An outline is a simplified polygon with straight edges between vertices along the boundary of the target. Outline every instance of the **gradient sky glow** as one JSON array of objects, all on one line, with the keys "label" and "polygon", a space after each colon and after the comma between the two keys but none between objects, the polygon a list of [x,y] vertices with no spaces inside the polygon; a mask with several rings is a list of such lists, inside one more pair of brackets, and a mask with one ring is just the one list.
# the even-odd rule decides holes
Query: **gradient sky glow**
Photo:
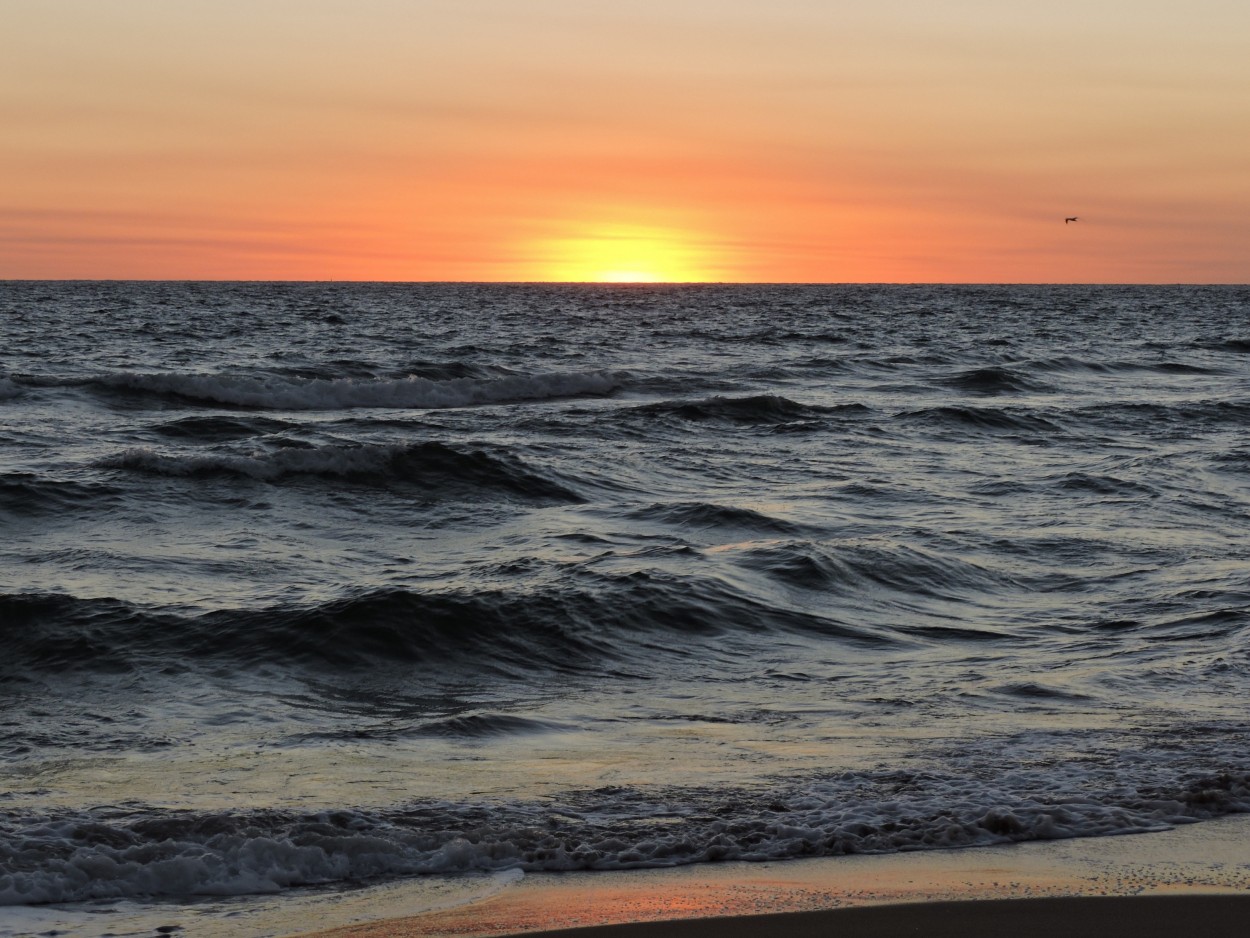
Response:
[{"label": "gradient sky glow", "polygon": [[616,0],[0,0],[0,278],[174,278],[432,280],[633,280],[1026,282],[1250,282],[1250,2],[1230,0]]}]

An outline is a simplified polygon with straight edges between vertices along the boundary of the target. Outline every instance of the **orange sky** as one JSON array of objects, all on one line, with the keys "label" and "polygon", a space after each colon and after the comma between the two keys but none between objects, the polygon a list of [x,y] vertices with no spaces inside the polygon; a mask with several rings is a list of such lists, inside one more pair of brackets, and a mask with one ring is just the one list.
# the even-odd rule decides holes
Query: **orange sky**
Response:
[{"label": "orange sky", "polygon": [[186,278],[444,280],[686,279],[740,281],[1250,282],[1250,5],[1243,0],[942,0],[213,0],[0,0],[0,278]]}]

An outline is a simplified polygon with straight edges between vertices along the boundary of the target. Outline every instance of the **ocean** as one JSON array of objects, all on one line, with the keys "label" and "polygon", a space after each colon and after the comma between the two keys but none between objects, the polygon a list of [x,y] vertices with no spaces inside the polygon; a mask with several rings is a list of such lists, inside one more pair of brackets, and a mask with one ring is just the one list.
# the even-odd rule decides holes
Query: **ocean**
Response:
[{"label": "ocean", "polygon": [[74,934],[117,933],[125,914],[229,916],[263,896],[272,906],[394,883],[492,890],[521,875],[947,848],[1156,831],[1250,808],[1250,288],[1229,286],[645,285],[4,282],[0,297],[0,921],[54,923]]}]

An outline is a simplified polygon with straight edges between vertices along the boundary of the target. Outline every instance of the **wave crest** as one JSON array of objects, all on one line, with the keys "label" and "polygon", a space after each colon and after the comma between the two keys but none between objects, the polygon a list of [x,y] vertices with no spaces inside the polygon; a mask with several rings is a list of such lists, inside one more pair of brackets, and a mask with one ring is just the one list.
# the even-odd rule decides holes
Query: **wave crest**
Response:
[{"label": "wave crest", "polygon": [[768,535],[791,535],[803,533],[807,528],[803,525],[748,508],[701,502],[682,502],[673,504],[659,503],[629,511],[626,516],[632,519],[660,523],[674,527],[698,530],[713,528],[741,529]]},{"label": "wave crest", "polygon": [[237,476],[271,483],[294,477],[339,479],[365,485],[403,484],[418,487],[428,496],[473,495],[492,491],[530,498],[574,502],[582,500],[575,492],[509,453],[482,449],[461,449],[434,441],[413,444],[293,446],[250,454],[217,453],[174,456],[139,446],[102,461],[103,467],[175,477]]},{"label": "wave crest", "polygon": [[945,386],[975,394],[990,395],[1042,390],[1046,387],[1039,382],[1032,380],[1019,372],[1002,366],[992,366],[963,371],[941,381]]},{"label": "wave crest", "polygon": [[716,396],[700,400],[680,401],[667,401],[639,406],[633,409],[635,413],[664,418],[674,418],[695,422],[718,422],[764,425],[811,419],[829,413],[828,409],[799,403],[779,395],[757,395],[739,398]]},{"label": "wave crest", "polygon": [[918,421],[942,426],[989,431],[1008,431],[1022,433],[1049,435],[1061,432],[1062,428],[1053,422],[1037,414],[986,407],[952,406],[938,406],[903,413],[897,416],[903,419]]},{"label": "wave crest", "polygon": [[116,503],[121,495],[121,489],[101,483],[52,479],[31,473],[0,474],[0,511],[18,515],[31,515],[97,508]]},{"label": "wave crest", "polygon": [[0,674],[33,671],[123,671],[224,661],[295,668],[367,669],[388,666],[409,671],[423,667],[531,678],[537,673],[595,672],[623,665],[654,668],[659,650],[688,655],[691,643],[739,633],[808,632],[858,643],[889,644],[889,638],[826,616],[763,601],[709,578],[675,577],[656,570],[625,574],[584,573],[580,585],[525,592],[494,590],[422,592],[398,588],[368,590],[317,604],[218,610],[197,615],[131,604],[112,598],[82,599],[59,594],[0,594],[0,613],[8,653],[0,662]]},{"label": "wave crest", "polygon": [[621,377],[611,371],[593,371],[482,378],[474,377],[435,379],[414,375],[390,379],[292,377],[215,374],[119,374],[98,381],[103,387],[248,408],[303,411],[369,408],[435,409],[610,393],[620,386]]}]

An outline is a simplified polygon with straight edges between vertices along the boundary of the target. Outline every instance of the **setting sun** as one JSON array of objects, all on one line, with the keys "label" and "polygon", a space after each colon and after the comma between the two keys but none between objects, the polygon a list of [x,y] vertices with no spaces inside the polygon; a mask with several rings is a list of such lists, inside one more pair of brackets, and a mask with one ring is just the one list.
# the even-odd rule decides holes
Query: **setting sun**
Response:
[{"label": "setting sun", "polygon": [[700,239],[689,234],[668,230],[627,225],[606,226],[591,228],[572,236],[556,239],[539,246],[538,252],[544,259],[536,272],[540,279],[569,282],[648,283],[705,281],[715,279],[710,270],[714,266],[707,250],[699,246]]}]

